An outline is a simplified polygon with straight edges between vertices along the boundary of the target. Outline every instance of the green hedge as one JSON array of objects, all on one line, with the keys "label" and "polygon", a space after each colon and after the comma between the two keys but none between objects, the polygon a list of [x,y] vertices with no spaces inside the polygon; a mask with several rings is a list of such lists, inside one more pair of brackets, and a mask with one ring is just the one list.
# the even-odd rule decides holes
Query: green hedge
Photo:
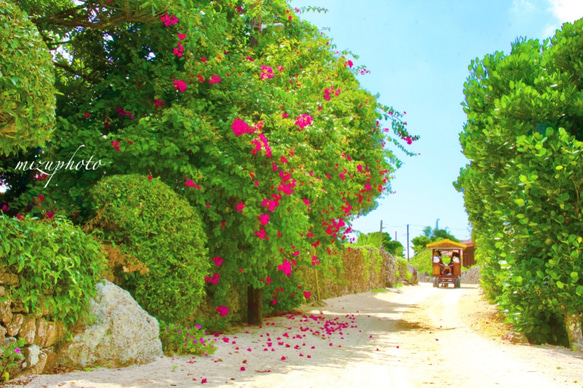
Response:
[{"label": "green hedge", "polygon": [[158,179],[152,179],[139,175],[117,175],[102,179],[92,190],[97,215],[91,223],[92,226],[101,230],[103,243],[116,245],[122,254],[137,258],[147,269],[147,273],[133,272],[123,272],[119,274],[124,278],[124,286],[134,297],[141,306],[154,316],[167,322],[179,323],[191,315],[196,307],[201,303],[204,289],[204,278],[207,273],[209,262],[205,246],[206,238],[198,216],[191,206],[167,185]]},{"label": "green hedge", "polygon": [[102,276],[105,266],[104,256],[100,249],[100,244],[66,219],[37,220],[27,219],[21,220],[5,216],[0,216],[0,273],[4,277],[9,298],[14,302],[21,301],[28,312],[35,313],[48,308],[50,317],[68,324],[73,323],[82,314],[89,300],[96,292],[94,285]]}]

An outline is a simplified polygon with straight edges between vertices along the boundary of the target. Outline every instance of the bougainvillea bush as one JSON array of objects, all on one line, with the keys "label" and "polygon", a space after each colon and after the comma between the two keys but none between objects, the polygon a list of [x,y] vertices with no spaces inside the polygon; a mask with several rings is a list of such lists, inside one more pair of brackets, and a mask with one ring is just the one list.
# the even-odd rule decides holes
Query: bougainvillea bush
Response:
[{"label": "bougainvillea bush", "polygon": [[[136,173],[161,180],[192,205],[200,215],[208,241],[210,271],[205,274],[206,289],[216,302],[217,316],[229,316],[227,296],[234,289],[260,290],[268,285],[266,279],[292,279],[297,266],[313,266],[324,270],[340,263],[336,255],[350,230],[351,220],[376,208],[378,199],[387,193],[391,174],[401,164],[389,146],[409,154],[404,147],[418,138],[408,134],[402,114],[379,103],[378,97],[362,89],[356,77],[369,71],[346,52],[338,52],[327,36],[300,18],[300,12],[282,0],[262,1],[158,1],[103,0],[99,2],[82,2],[78,8],[64,7],[60,1],[54,9],[27,3],[23,5],[50,41],[49,46],[75,55],[57,54],[58,122],[51,142],[42,157],[67,161],[74,153],[78,159],[103,160],[104,166],[96,170],[59,172],[48,185],[42,175],[31,172],[27,178],[29,190],[23,194],[5,197],[12,209],[24,209],[39,186],[57,209],[82,223],[95,216],[96,209],[86,194],[101,176]],[[303,300],[290,286],[279,292],[280,305],[290,306]],[[295,303],[283,304],[284,298],[292,298]],[[39,4],[51,4],[57,1],[45,0]]]},{"label": "bougainvillea bush", "polygon": [[[115,175],[103,179],[92,189],[97,215],[90,223],[91,227],[100,230],[103,243],[119,247],[117,256],[127,256],[129,263],[119,268],[113,268],[117,275],[123,277],[123,286],[127,289],[143,308],[156,317],[165,321],[180,322],[190,315],[202,300],[205,274],[208,266],[207,252],[204,246],[206,239],[198,216],[189,204],[159,179],[149,179],[145,176],[137,175]],[[132,270],[128,267],[132,264],[140,270]],[[109,257],[110,262],[116,258]]]}]

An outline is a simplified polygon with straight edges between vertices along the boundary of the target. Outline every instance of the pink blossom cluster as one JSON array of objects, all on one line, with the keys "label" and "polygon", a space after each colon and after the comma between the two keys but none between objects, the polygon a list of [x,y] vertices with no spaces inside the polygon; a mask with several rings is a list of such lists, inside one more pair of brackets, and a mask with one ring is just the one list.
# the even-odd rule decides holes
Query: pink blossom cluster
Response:
[{"label": "pink blossom cluster", "polygon": [[215,84],[221,82],[221,78],[220,77],[216,75],[212,75],[209,80],[208,83],[211,84]]},{"label": "pink blossom cluster", "polygon": [[223,259],[220,257],[214,257],[210,260],[213,260],[217,266],[221,266],[223,262]]},{"label": "pink blossom cluster", "polygon": [[154,100],[155,108],[159,108],[157,107],[161,106],[165,105],[164,101],[163,101],[159,99],[156,99]]},{"label": "pink blossom cluster", "polygon": [[267,214],[262,214],[258,216],[258,219],[261,225],[267,225],[269,222],[270,216]]},{"label": "pink blossom cluster", "polygon": [[307,114],[301,114],[303,115],[297,117],[296,120],[295,125],[296,125],[302,130],[307,126],[312,124],[313,120],[311,116]]},{"label": "pink blossom cluster", "polygon": [[279,201],[283,198],[281,194],[271,194],[272,200],[265,198],[261,203],[262,206],[267,207],[269,211],[273,212],[279,205]]},{"label": "pink blossom cluster", "polygon": [[202,188],[198,185],[194,183],[192,179],[191,179],[187,181],[185,181],[185,186],[195,188],[199,190]]},{"label": "pink blossom cluster", "polygon": [[131,119],[132,119],[133,121],[134,117],[129,111],[125,111],[122,107],[118,107],[117,110],[118,114],[120,114],[122,116],[126,116],[126,115]]},{"label": "pink blossom cluster", "polygon": [[271,67],[267,66],[261,66],[261,69],[262,71],[260,75],[260,79],[263,80],[273,78],[273,71]]},{"label": "pink blossom cluster", "polygon": [[330,220],[330,223],[325,222],[324,220],[323,225],[323,226],[327,226],[325,233],[334,237],[336,237],[336,236],[340,229],[346,225],[343,219],[341,218],[337,220],[333,219]]},{"label": "pink blossom cluster", "polygon": [[216,285],[218,283],[219,279],[219,275],[220,274],[216,273],[212,276],[214,277],[206,276],[205,277],[205,281]]},{"label": "pink blossom cluster", "polygon": [[280,271],[283,271],[286,276],[290,278],[292,266],[291,268],[292,263],[289,260],[285,259],[284,258],[284,262],[276,268]]},{"label": "pink blossom cluster", "polygon": [[[226,316],[228,315],[229,307],[225,306],[219,305],[216,310],[222,316]],[[204,380],[206,380],[205,378]]]},{"label": "pink blossom cluster", "polygon": [[182,45],[183,44],[179,41],[178,41],[177,45],[178,46],[173,49],[173,54],[178,57],[182,57],[183,56],[184,48]]},{"label": "pink blossom cluster", "polygon": [[166,14],[160,18],[160,21],[163,22],[166,27],[167,27],[171,26],[175,24],[179,21],[177,17],[175,16],[170,16],[167,14]]},{"label": "pink blossom cluster", "polygon": [[176,80],[173,82],[175,89],[183,93],[187,90],[187,85],[184,81],[180,80]]},{"label": "pink blossom cluster", "polygon": [[119,142],[120,141],[112,141],[112,145],[113,147],[116,151],[120,151]]},{"label": "pink blossom cluster", "polygon": [[267,139],[263,133],[260,133],[258,138],[255,139],[250,142],[256,146],[252,150],[252,152],[255,156],[260,149],[265,149],[265,153],[266,157],[271,157],[272,155],[272,150],[268,143]]},{"label": "pink blossom cluster", "polygon": [[261,239],[269,239],[269,238],[266,233],[263,226],[261,226],[259,231],[254,231],[255,235]]},{"label": "pink blossom cluster", "polygon": [[255,128],[251,127],[244,121],[240,119],[235,119],[233,122],[232,127],[231,125],[232,130],[236,137],[238,137],[244,134],[245,133],[253,133],[255,130]]},{"label": "pink blossom cluster", "polygon": [[324,89],[324,93],[323,98],[328,101],[331,99],[330,95],[333,94],[338,97],[341,91],[341,88],[335,89],[332,87]]}]

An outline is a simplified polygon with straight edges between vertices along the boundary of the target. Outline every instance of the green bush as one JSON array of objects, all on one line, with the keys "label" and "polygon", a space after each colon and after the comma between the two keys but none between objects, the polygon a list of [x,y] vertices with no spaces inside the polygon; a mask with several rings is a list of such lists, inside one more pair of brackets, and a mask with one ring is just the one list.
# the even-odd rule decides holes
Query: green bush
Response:
[{"label": "green bush", "polygon": [[416,268],[420,274],[427,272],[431,277],[432,272],[431,249],[425,249],[419,252],[418,252],[411,258],[410,263],[412,265]]},{"label": "green bush", "polygon": [[202,301],[204,286],[204,278],[209,267],[209,262],[205,245],[206,238],[197,215],[191,206],[167,185],[157,179],[151,179],[138,175],[118,175],[101,179],[92,191],[97,215],[88,225],[100,229],[104,244],[114,244],[123,255],[135,258],[147,268],[143,272],[130,272],[126,268],[116,274],[124,278],[124,286],[144,309],[157,318],[169,322],[182,323]]},{"label": "green bush", "polygon": [[55,93],[52,57],[37,29],[24,13],[16,6],[4,0],[0,0],[0,69],[0,136],[0,155],[8,155],[18,150],[23,150],[30,147],[41,146],[48,140],[55,123]]},{"label": "green bush", "polygon": [[215,342],[204,338],[207,334],[201,326],[197,324],[190,326],[183,326],[172,324],[168,324],[162,321],[160,323],[160,338],[166,355],[171,356],[174,354],[194,354],[200,356],[213,354],[216,350]]},{"label": "green bush", "polygon": [[7,288],[8,297],[14,302],[21,301],[28,312],[35,313],[47,308],[50,317],[68,324],[72,323],[80,317],[86,306],[90,297],[94,296],[96,292],[94,285],[102,277],[105,266],[104,256],[100,249],[100,244],[66,219],[53,219],[40,221],[29,219],[20,220],[5,216],[0,216],[0,273],[5,277],[4,282]]}]

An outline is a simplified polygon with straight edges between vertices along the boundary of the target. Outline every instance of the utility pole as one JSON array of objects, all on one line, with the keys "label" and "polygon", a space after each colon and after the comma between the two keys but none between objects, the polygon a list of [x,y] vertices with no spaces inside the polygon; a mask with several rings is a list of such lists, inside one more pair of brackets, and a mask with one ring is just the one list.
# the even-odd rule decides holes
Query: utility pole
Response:
[{"label": "utility pole", "polygon": [[407,224],[407,259],[409,262],[409,224]]},{"label": "utility pole", "polygon": [[380,247],[378,248],[382,248],[383,244],[382,246],[382,240],[383,236],[382,235],[383,226],[383,222],[384,221],[380,220]]}]

